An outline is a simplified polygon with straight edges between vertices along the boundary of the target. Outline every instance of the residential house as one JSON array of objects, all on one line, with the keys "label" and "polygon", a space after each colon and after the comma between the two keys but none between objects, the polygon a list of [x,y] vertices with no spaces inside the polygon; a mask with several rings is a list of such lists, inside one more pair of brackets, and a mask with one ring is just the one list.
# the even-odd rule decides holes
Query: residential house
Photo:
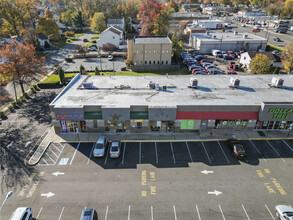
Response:
[{"label": "residential house", "polygon": [[108,19],[107,24],[107,28],[108,28],[112,26],[118,27],[123,30],[124,30],[125,26],[125,19],[123,18],[121,19]]},{"label": "residential house", "polygon": [[49,38],[50,37],[45,36],[45,35],[41,33],[39,34],[38,35],[38,40],[41,48],[45,48],[46,46],[46,44],[51,46],[51,44]]},{"label": "residential house", "polygon": [[128,55],[128,59],[132,60],[134,65],[133,68],[135,70],[152,70],[167,69],[171,69],[172,42],[168,36],[138,36],[131,40],[127,40]]},{"label": "residential house", "polygon": [[100,34],[99,39],[97,42],[97,46],[98,46],[102,47],[105,44],[110,43],[116,46],[120,49],[122,49],[126,48],[126,43],[124,40],[123,30],[118,27],[114,26],[110,26]]},{"label": "residential house", "polygon": [[131,32],[134,32],[139,33],[139,32],[141,28],[140,21],[139,19],[132,19],[131,17],[127,17],[129,18],[129,23],[131,28]]},{"label": "residential house", "polygon": [[274,68],[275,67],[281,67],[282,65],[282,63],[279,55],[275,54],[274,54],[271,52],[245,52],[240,55],[240,64],[242,64],[245,69],[246,67],[249,72],[250,61],[256,56],[256,55],[261,53],[262,54],[267,56],[270,60]]}]

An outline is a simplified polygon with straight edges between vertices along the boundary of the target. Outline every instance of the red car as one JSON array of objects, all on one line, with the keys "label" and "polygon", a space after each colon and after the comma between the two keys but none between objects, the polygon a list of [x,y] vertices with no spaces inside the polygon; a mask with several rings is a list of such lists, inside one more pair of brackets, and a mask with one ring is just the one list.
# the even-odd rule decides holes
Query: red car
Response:
[{"label": "red car", "polygon": [[213,60],[203,59],[200,61],[200,65],[201,64],[205,62],[213,63],[214,61]]},{"label": "red car", "polygon": [[237,74],[234,70],[230,70],[226,73],[229,75],[236,75]]}]

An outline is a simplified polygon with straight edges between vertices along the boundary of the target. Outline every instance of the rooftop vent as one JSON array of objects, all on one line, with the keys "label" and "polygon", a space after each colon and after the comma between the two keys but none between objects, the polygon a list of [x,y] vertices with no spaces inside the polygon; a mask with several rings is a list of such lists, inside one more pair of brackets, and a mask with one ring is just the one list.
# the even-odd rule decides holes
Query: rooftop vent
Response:
[{"label": "rooftop vent", "polygon": [[191,78],[190,81],[190,87],[195,88],[198,86],[198,82],[197,78]]},{"label": "rooftop vent", "polygon": [[156,84],[151,81],[150,81],[149,85],[150,89],[156,89]]},{"label": "rooftop vent", "polygon": [[234,35],[237,35],[239,33],[236,31],[234,31]]},{"label": "rooftop vent", "polygon": [[243,35],[243,37],[244,39],[248,38],[248,35]]},{"label": "rooftop vent", "polygon": [[229,87],[234,88],[238,88],[240,84],[240,80],[238,79],[230,78],[230,80]]},{"label": "rooftop vent", "polygon": [[163,91],[166,91],[167,90],[167,86],[165,84],[162,88]]},{"label": "rooftop vent", "polygon": [[93,82],[89,83],[90,82],[83,82],[82,84],[83,88],[93,88],[94,86],[93,87]]},{"label": "rooftop vent", "polygon": [[279,88],[283,86],[283,84],[284,80],[279,78],[274,77],[273,76],[272,81],[270,85],[272,87],[274,87]]},{"label": "rooftop vent", "polygon": [[161,88],[159,84],[155,84],[155,88],[157,91],[161,90]]},{"label": "rooftop vent", "polygon": [[213,35],[212,38],[216,38],[216,35]]}]

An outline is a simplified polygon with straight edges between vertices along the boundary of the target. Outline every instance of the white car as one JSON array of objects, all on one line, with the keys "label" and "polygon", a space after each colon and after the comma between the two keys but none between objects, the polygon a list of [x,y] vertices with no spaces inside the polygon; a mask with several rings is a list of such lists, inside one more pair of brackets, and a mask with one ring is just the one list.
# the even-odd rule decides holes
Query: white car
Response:
[{"label": "white car", "polygon": [[13,213],[9,220],[31,220],[32,218],[32,212],[31,208],[27,207],[20,207],[16,209]]},{"label": "white car", "polygon": [[113,140],[111,143],[109,155],[112,158],[117,158],[119,157],[121,152],[120,145],[120,141],[116,140]]},{"label": "white car", "polygon": [[241,24],[242,27],[246,27],[246,24]]},{"label": "white car", "polygon": [[276,215],[280,220],[293,220],[293,208],[289,206],[285,205],[278,205],[275,207]]},{"label": "white car", "polygon": [[111,61],[115,58],[111,55],[109,55],[108,58],[109,61]]},{"label": "white car", "polygon": [[93,152],[93,156],[96,157],[103,157],[105,155],[107,144],[108,146],[108,141],[106,137],[104,136],[100,136],[98,140],[95,145]]}]

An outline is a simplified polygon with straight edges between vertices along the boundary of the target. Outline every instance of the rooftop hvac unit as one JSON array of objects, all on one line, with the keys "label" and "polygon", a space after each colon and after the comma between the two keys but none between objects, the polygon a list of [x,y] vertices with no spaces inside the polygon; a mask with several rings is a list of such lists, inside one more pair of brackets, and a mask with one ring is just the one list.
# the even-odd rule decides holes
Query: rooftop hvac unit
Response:
[{"label": "rooftop hvac unit", "polygon": [[93,82],[89,83],[90,82],[83,82],[82,85],[84,88],[93,88]]},{"label": "rooftop hvac unit", "polygon": [[151,80],[149,84],[150,89],[155,89],[156,87],[155,82],[154,84]]},{"label": "rooftop hvac unit", "polygon": [[283,86],[283,84],[284,80],[279,78],[273,77],[272,80],[271,85],[272,87],[276,87],[279,88]]},{"label": "rooftop hvac unit", "polygon": [[155,84],[155,87],[157,91],[161,90],[161,86],[160,88],[159,84]]},{"label": "rooftop hvac unit", "polygon": [[240,84],[240,80],[238,79],[231,78],[230,81],[229,87],[236,88],[238,88]]},{"label": "rooftop hvac unit", "polygon": [[163,91],[166,91],[167,90],[167,86],[165,84],[162,88]]},{"label": "rooftop hvac unit", "polygon": [[248,35],[243,35],[243,37],[244,39],[248,38]]},{"label": "rooftop hvac unit", "polygon": [[216,38],[216,35],[213,35],[212,38]]},{"label": "rooftop hvac unit", "polygon": [[234,31],[234,35],[237,35],[239,33],[236,31]]},{"label": "rooftop hvac unit", "polygon": [[198,80],[196,78],[192,78],[191,80],[190,78],[190,87],[195,88],[198,86]]}]

